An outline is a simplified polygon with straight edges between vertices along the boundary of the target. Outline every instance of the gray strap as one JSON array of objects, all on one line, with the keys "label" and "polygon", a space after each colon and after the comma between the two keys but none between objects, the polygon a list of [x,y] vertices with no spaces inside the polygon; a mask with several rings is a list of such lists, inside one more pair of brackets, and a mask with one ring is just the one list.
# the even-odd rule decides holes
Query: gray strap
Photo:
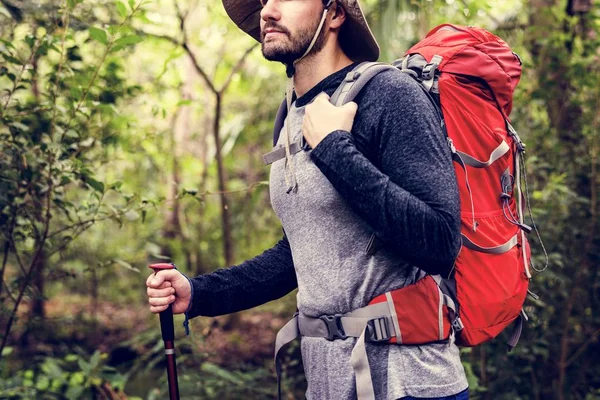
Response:
[{"label": "gray strap", "polygon": [[513,248],[518,242],[518,235],[513,236],[509,241],[499,246],[495,247],[482,247],[477,245],[464,235],[460,235],[462,236],[462,242],[465,247],[470,249],[476,251],[488,254],[501,254],[505,253]]},{"label": "gray strap", "polygon": [[525,317],[524,318],[522,314],[519,314],[519,315],[515,321],[515,324],[511,334],[508,340],[507,341],[508,349],[509,353],[517,344],[520,338],[522,331],[524,323]]},{"label": "gray strap", "polygon": [[395,67],[389,64],[373,62],[363,62],[349,72],[342,83],[330,98],[331,103],[337,106],[343,105],[354,100],[355,98],[365,85],[375,76],[381,72],[390,69],[395,69]]},{"label": "gray strap", "polygon": [[481,161],[465,153],[458,151],[457,152],[460,156],[465,164],[475,168],[483,168],[489,166],[510,151],[510,147],[504,140],[490,155],[489,159],[486,161]]},{"label": "gray strap", "polygon": [[[269,165],[278,160],[285,158],[286,154],[285,146],[280,145],[275,147],[272,151],[262,156],[265,165]],[[299,142],[294,142],[290,144],[290,154],[293,155],[301,151],[302,149],[302,144]]]},{"label": "gray strap", "polygon": [[395,305],[393,299],[393,298],[390,292],[386,292],[386,297],[391,316],[392,321],[395,332],[396,340],[398,344],[402,344],[403,343],[402,338],[402,333],[400,328],[397,314],[395,309]]},{"label": "gray strap", "polygon": [[[391,316],[389,307],[387,302],[383,302],[364,307],[340,317],[342,327],[346,336],[351,337],[359,337],[362,333],[369,321],[378,318],[385,317],[388,323],[388,326],[393,328],[394,326]],[[329,331],[327,324],[321,319],[307,316],[301,313],[298,317],[298,328],[299,332],[302,336],[317,337],[328,337]],[[391,329],[393,336],[395,333],[395,329]]]},{"label": "gray strap", "polygon": [[366,328],[365,326],[352,351],[350,361],[355,374],[355,378],[357,394],[357,400],[375,400],[374,390],[371,376],[371,372],[368,359],[365,340],[366,334]]},{"label": "gray strap", "polygon": [[294,340],[299,336],[298,323],[298,319],[295,315],[278,333],[276,337],[275,347],[274,358],[276,369],[277,378],[278,394],[278,399],[281,399],[281,381],[282,369],[280,356],[280,352],[283,347]]},{"label": "gray strap", "polygon": [[453,299],[448,295],[441,290],[442,280],[442,279],[441,275],[431,275],[431,276],[434,280],[440,289],[440,293],[443,297],[443,304],[447,306],[448,308],[456,313],[457,312],[457,308],[455,303]]},{"label": "gray strap", "polygon": [[[433,87],[436,80],[436,71],[439,66],[443,61],[443,57],[438,55],[434,55],[429,63],[425,67],[431,66],[433,69],[429,72],[428,76],[424,75],[423,76],[422,86],[429,92],[431,91]],[[425,68],[423,70],[425,73]]]},{"label": "gray strap", "polygon": [[[387,327],[393,337],[396,323],[390,313],[390,307],[386,301],[360,308],[341,317],[340,321],[345,335],[351,337],[359,337],[352,351],[350,360],[355,374],[357,393],[358,400],[375,400],[374,392],[366,348],[366,340],[369,321],[379,318],[385,318],[387,322]],[[321,319],[299,314],[284,326],[277,335],[275,350],[275,359],[278,384],[279,399],[281,399],[281,366],[279,354],[282,347],[293,340],[298,336],[326,337],[330,335],[328,325]],[[377,323],[372,325],[376,334],[380,334],[383,327]]]}]

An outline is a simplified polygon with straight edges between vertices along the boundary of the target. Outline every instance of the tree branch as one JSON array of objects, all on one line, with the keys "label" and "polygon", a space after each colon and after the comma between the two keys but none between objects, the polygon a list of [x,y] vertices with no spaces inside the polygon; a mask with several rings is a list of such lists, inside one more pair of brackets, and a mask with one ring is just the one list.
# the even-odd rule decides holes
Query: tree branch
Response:
[{"label": "tree branch", "polygon": [[564,368],[566,368],[574,362],[586,349],[596,338],[600,333],[600,328],[598,328],[588,339],[588,340],[581,345],[569,358],[564,364]]},{"label": "tree branch", "polygon": [[241,68],[242,67],[244,62],[247,57],[258,45],[258,43],[256,43],[249,47],[238,61],[231,71],[225,82],[222,87],[219,91],[221,94],[225,92],[230,84],[233,77]]}]

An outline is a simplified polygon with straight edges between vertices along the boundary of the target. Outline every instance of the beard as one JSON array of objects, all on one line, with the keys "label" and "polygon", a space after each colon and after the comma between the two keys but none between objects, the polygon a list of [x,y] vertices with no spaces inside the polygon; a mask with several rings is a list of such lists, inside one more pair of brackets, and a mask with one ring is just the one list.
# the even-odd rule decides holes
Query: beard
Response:
[{"label": "beard", "polygon": [[[264,58],[270,61],[277,61],[285,64],[290,65],[303,56],[309,46],[321,20],[317,20],[315,24],[299,31],[294,35],[288,30],[283,27],[273,24],[266,24],[261,34],[261,50]],[[265,35],[264,30],[268,28],[274,28],[284,33],[287,38],[286,42],[276,41],[272,41],[265,44]],[[320,32],[310,53],[315,53],[320,51],[324,47],[325,41],[325,24]]]}]

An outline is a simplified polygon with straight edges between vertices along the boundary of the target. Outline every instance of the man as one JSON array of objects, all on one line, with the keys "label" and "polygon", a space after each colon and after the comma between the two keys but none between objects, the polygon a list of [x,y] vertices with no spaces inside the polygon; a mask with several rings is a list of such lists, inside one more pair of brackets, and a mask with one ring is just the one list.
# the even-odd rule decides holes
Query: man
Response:
[{"label": "man", "polygon": [[[150,312],[161,312],[172,302],[174,314],[187,312],[188,317],[220,315],[247,309],[281,297],[298,287],[298,312],[313,317],[348,313],[366,305],[375,297],[390,290],[414,283],[427,274],[449,273],[460,247],[459,199],[450,152],[440,127],[440,121],[431,102],[411,78],[393,69],[380,73],[364,87],[354,102],[338,108],[327,100],[358,61],[377,61],[379,49],[356,0],[324,3],[318,0],[239,0],[224,0],[225,9],[239,27],[261,42],[264,58],[286,64],[288,76],[288,116],[277,142],[286,149],[283,159],[276,160],[271,166],[270,187],[272,206],[282,222],[285,234],[282,240],[262,254],[237,266],[190,279],[174,270],[162,271],[147,278]],[[447,341],[417,346],[366,343],[376,399],[423,398],[468,398],[467,382],[452,335]],[[356,342],[355,338],[331,341],[321,337],[303,337],[301,347],[308,386],[306,399],[355,399],[357,395],[350,355]],[[303,136],[308,146],[293,155],[290,144],[300,142]],[[385,245],[376,252],[371,245],[375,236]]]}]

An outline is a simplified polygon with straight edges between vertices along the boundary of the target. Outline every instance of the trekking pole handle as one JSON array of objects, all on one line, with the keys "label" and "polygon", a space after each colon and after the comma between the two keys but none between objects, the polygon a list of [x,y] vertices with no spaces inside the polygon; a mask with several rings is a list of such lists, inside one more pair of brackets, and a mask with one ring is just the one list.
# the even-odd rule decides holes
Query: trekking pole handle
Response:
[{"label": "trekking pole handle", "polygon": [[[180,400],[179,393],[177,373],[175,357],[174,332],[174,325],[172,304],[169,304],[168,308],[159,314],[160,318],[161,331],[163,342],[164,340],[165,353],[167,360],[167,372],[169,392],[169,400]],[[150,265],[149,268],[153,269],[156,275],[160,270],[175,269],[175,265],[168,263],[160,263]]]},{"label": "trekking pole handle", "polygon": [[[159,314],[160,320],[161,330],[163,341],[174,341],[174,326],[172,304],[169,304],[168,308]],[[150,265],[149,268],[153,269],[156,275],[160,271],[164,270],[175,269],[175,265],[170,263],[159,263]]]}]

